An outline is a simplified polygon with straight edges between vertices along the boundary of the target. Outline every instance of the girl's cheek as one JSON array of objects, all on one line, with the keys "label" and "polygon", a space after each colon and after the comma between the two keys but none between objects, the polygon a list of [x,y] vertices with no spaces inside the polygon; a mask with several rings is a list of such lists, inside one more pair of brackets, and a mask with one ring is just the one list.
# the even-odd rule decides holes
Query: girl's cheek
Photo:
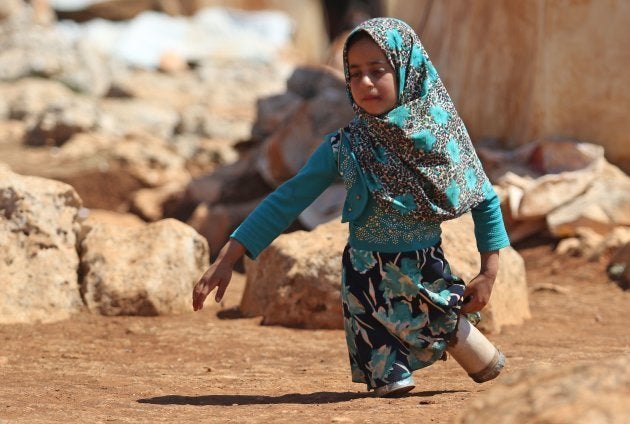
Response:
[{"label": "girl's cheek", "polygon": [[350,93],[354,101],[355,100],[356,102],[356,96],[355,94],[357,91],[353,84],[351,82],[350,87]]}]

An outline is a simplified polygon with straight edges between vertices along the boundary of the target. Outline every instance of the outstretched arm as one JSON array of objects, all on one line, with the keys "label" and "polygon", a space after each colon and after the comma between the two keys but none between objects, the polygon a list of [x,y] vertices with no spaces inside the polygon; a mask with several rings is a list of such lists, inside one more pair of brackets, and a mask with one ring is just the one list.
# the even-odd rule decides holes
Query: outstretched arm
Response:
[{"label": "outstretched arm", "polygon": [[479,274],[469,282],[464,294],[464,303],[462,307],[462,313],[477,312],[484,308],[489,300],[499,267],[499,249],[509,246],[509,239],[504,224],[500,207],[500,202],[489,181],[485,200],[472,209],[472,215],[475,226],[475,235],[481,258],[481,265]]},{"label": "outstretched arm", "polygon": [[218,287],[215,297],[215,302],[220,302],[227,288],[232,276],[234,266],[239,259],[244,255],[246,250],[244,246],[235,239],[231,238],[221,250],[217,258],[214,262],[206,271],[194,287],[192,297],[193,309],[196,311],[202,309],[205,300],[208,295],[214,288]]},{"label": "outstretched arm", "polygon": [[194,287],[192,298],[194,311],[202,309],[205,300],[209,293],[216,288],[215,301],[220,302],[230,281],[235,263],[246,253],[252,260],[266,247],[311,203],[336,179],[338,175],[330,142],[326,139],[316,150],[296,176],[287,181],[267,196],[234,232],[229,240],[219,253],[217,258],[204,274]]},{"label": "outstretched arm", "polygon": [[464,303],[461,310],[464,313],[478,312],[485,307],[489,300],[494,282],[498,273],[499,259],[499,250],[495,251],[481,252],[481,265],[479,274],[468,284],[464,293]]}]

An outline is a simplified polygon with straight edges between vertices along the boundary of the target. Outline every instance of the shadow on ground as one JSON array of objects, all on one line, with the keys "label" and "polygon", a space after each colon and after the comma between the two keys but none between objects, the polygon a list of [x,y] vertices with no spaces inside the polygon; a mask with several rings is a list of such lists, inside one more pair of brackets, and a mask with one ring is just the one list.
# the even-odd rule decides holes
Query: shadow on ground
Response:
[{"label": "shadow on ground", "polygon": [[[362,398],[373,397],[373,393],[361,392],[317,392],[308,394],[287,394],[279,396],[251,395],[214,395],[192,396],[170,395],[141,399],[137,400],[138,403],[142,403],[162,405],[185,405],[208,406],[228,406],[262,404],[316,404],[345,402]],[[467,392],[464,390],[446,390],[444,391],[435,391],[413,392],[405,396],[410,397],[429,397],[446,393]]]}]

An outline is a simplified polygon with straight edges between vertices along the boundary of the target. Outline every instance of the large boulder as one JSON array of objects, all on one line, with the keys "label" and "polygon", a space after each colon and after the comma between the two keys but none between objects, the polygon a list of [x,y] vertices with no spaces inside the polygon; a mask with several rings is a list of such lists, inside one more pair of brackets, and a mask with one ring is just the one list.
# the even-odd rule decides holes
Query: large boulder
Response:
[{"label": "large boulder", "polygon": [[77,273],[79,258],[76,246],[80,229],[79,214],[81,200],[73,188],[63,183],[36,177],[22,176],[0,167],[0,293],[0,323],[10,323],[51,322],[65,319],[84,309],[80,294]]},{"label": "large boulder", "polygon": [[459,415],[454,422],[459,424],[476,423],[564,423],[587,424],[618,424],[630,422],[630,357],[626,357],[601,359],[593,364],[582,364],[528,369],[501,379],[488,391],[472,401]]},{"label": "large boulder", "polygon": [[478,150],[491,179],[496,182],[504,211],[505,222],[512,240],[516,242],[545,229],[557,238],[577,236],[580,228],[585,227],[604,236],[616,227],[630,225],[630,178],[619,168],[607,162],[603,147],[588,143],[578,143],[570,141],[538,141],[509,151],[482,147]]},{"label": "large boulder", "polygon": [[341,254],[347,241],[347,226],[335,221],[322,225],[311,232],[300,231],[280,236],[254,261],[246,259],[245,264],[247,282],[240,306],[241,312],[246,316],[262,316],[264,325],[280,325],[303,328],[343,328],[340,291],[341,275]]},{"label": "large boulder", "polygon": [[106,315],[138,315],[149,316],[181,313],[191,310],[191,295],[193,286],[208,265],[209,252],[206,240],[184,223],[171,219],[162,220],[154,223],[120,226],[103,220],[87,218],[84,230],[86,234],[81,242],[81,260],[80,273],[82,277],[81,292],[90,311]]},{"label": "large boulder", "polygon": [[[296,69],[287,82],[287,102],[292,110],[264,141],[257,165],[259,172],[271,186],[277,186],[297,173],[306,162],[311,153],[322,143],[324,135],[346,125],[352,118],[353,112],[348,102],[343,76],[326,67],[302,67]],[[271,114],[259,114],[256,125],[270,127],[264,120],[280,121]],[[303,101],[297,103],[294,99],[295,94],[299,95]]]},{"label": "large boulder", "polygon": [[[263,316],[263,324],[308,328],[342,328],[341,302],[340,298],[341,256],[347,241],[347,224],[333,221],[316,227],[312,232],[298,231],[280,236],[254,261],[245,259],[247,281],[240,308],[244,316]],[[519,325],[530,316],[523,258],[509,246],[501,251],[501,265],[490,302],[482,312],[483,319],[480,328],[487,332],[498,333],[503,325]],[[472,219],[467,215],[444,225],[443,247],[455,273],[468,281],[479,272],[479,257],[474,240]]]},{"label": "large boulder", "polygon": [[558,237],[576,236],[578,227],[587,227],[600,234],[605,235],[611,232],[615,227],[622,226],[630,227],[630,178],[616,167],[610,164],[605,164],[601,174],[597,175],[585,191],[579,196],[556,209],[547,215],[546,219],[548,228],[552,234]]}]

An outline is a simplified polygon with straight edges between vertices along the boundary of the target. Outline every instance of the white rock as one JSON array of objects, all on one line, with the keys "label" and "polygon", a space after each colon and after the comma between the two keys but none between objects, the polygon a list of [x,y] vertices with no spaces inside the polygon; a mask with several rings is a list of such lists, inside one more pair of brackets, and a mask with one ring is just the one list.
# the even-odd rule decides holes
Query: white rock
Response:
[{"label": "white rock", "polygon": [[180,313],[191,310],[191,295],[194,284],[206,269],[209,261],[209,252],[206,240],[184,223],[171,219],[166,219],[152,224],[122,227],[104,222],[90,222],[84,238],[81,243],[81,272],[82,276],[81,291],[88,307],[91,311],[105,315],[162,315]]},{"label": "white rock", "polygon": [[246,286],[240,307],[245,316],[263,316],[263,324],[305,328],[343,328],[340,292],[341,254],[347,241],[347,227],[336,220],[308,232],[300,231],[280,236],[254,261],[246,259],[245,264],[247,276]]},{"label": "white rock", "polygon": [[80,295],[77,274],[79,256],[76,247],[80,226],[78,217],[81,201],[72,187],[57,181],[19,175],[0,167],[0,293],[0,323],[12,323],[51,322],[65,319],[85,309]]}]

